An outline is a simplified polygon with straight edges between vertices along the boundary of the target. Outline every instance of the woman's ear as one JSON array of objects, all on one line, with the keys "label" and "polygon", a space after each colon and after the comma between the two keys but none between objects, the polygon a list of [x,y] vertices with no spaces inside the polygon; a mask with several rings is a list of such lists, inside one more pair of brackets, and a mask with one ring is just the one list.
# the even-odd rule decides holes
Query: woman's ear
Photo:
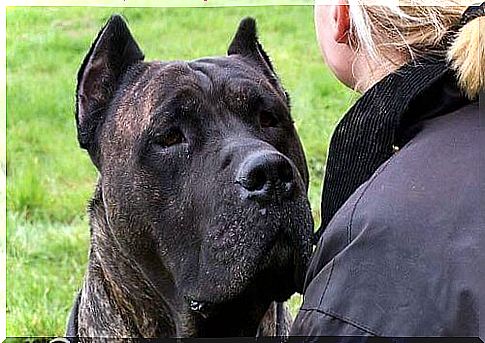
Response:
[{"label": "woman's ear", "polygon": [[350,14],[348,3],[346,0],[339,0],[338,4],[328,5],[319,5],[315,6],[315,22],[317,37],[321,52],[326,63],[339,80],[349,87],[353,89],[356,83],[354,71],[354,64],[357,60],[357,52],[352,45]]},{"label": "woman's ear", "polygon": [[348,44],[349,42],[350,21],[349,6],[345,0],[339,0],[339,4],[334,6],[333,12],[334,28],[334,39],[336,43],[344,44]]}]

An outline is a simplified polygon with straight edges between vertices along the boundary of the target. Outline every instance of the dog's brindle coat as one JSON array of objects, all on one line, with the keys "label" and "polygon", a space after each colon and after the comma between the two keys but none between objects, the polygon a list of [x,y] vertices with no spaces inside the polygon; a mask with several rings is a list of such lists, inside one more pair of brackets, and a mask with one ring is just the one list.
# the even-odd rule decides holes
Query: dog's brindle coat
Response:
[{"label": "dog's brindle coat", "polygon": [[121,17],[113,16],[99,34],[84,61],[78,75],[76,120],[80,145],[87,151],[101,175],[89,209],[91,230],[89,263],[83,286],[71,316],[68,335],[97,337],[234,336],[254,336],[262,317],[272,301],[284,301],[294,292],[300,290],[311,249],[312,222],[307,196],[308,174],[303,152],[291,119],[288,98],[281,86],[269,59],[257,40],[254,20],[249,18],[242,21],[226,57],[206,58],[188,62],[143,62],[144,56]]}]

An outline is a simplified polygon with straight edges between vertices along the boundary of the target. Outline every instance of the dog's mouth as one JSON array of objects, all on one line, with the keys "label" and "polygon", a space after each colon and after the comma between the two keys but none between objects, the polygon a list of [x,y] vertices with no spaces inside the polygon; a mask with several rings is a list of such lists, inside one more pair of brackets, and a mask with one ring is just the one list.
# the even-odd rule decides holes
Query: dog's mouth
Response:
[{"label": "dog's mouth", "polygon": [[191,300],[189,304],[193,319],[195,323],[196,331],[192,333],[193,336],[202,337],[218,337],[255,336],[261,319],[271,303],[262,302],[257,299],[252,298],[251,294],[245,293],[229,302],[221,303],[202,302]]},{"label": "dog's mouth", "polygon": [[[220,322],[225,323],[229,331],[223,331],[227,335],[254,335],[260,320],[272,301],[284,302],[294,293],[302,290],[304,278],[311,251],[310,236],[306,233],[311,232],[311,217],[302,218],[299,211],[286,211],[279,210],[279,220],[269,213],[268,220],[279,225],[275,227],[251,227],[252,237],[249,231],[247,223],[239,229],[245,230],[247,239],[237,244],[224,244],[225,234],[212,242],[217,245],[209,245],[204,248],[207,253],[199,260],[201,267],[198,274],[208,277],[200,281],[185,297],[187,308],[200,324],[196,327],[209,331],[200,335],[218,335],[221,331]],[[211,331],[211,323],[219,323],[219,330]],[[254,319],[246,326],[240,324]],[[266,237],[261,240],[256,239],[261,235]],[[244,332],[235,332],[230,330],[244,330]],[[243,316],[239,321],[237,316]]]},{"label": "dog's mouth", "polygon": [[217,213],[212,218],[198,224],[203,232],[198,249],[191,249],[183,258],[183,263],[176,263],[179,279],[175,281],[179,289],[178,294],[183,303],[184,313],[192,328],[189,335],[204,336],[255,336],[261,318],[273,301],[283,302],[296,292],[301,292],[308,262],[312,251],[311,236],[313,222],[307,198],[302,193],[295,200],[263,206],[251,205],[236,207],[233,202],[226,213],[219,205]]},{"label": "dog's mouth", "polygon": [[195,298],[186,298],[188,308],[197,325],[197,336],[210,337],[255,336],[260,322],[272,301],[277,301],[281,302],[287,300],[294,292],[296,286],[293,278],[289,275],[295,267],[288,265],[287,270],[276,272],[276,268],[269,268],[262,270],[249,280],[247,286],[239,294],[229,297],[223,296],[216,299],[206,297],[206,295]]},{"label": "dog's mouth", "polygon": [[[272,300],[283,301],[296,291],[302,291],[304,276],[311,251],[311,246],[308,238],[303,238],[300,232],[289,232],[283,228],[265,230],[263,226],[259,231],[253,228],[253,233],[246,232],[243,238],[239,240],[231,241],[231,233],[217,240],[212,240],[202,247],[199,262],[199,289],[197,293],[202,297],[195,297],[194,300],[205,302],[204,298],[223,303],[231,300],[252,285],[261,285],[261,291],[270,290],[269,296],[273,296]],[[248,231],[247,226],[242,226],[241,231]],[[283,227],[285,223],[279,223]]]},{"label": "dog's mouth", "polygon": [[[242,293],[254,287],[262,297],[270,297],[275,301],[284,301],[296,291],[301,291],[303,284],[308,258],[302,248],[290,245],[285,234],[279,234],[273,239],[268,241],[257,251],[253,251],[253,259],[239,260],[234,260],[232,264],[218,265],[211,265],[212,274],[210,283],[204,282],[199,285],[198,297],[191,298],[198,303],[224,303],[229,302]],[[222,269],[227,272],[218,276],[218,271]],[[204,267],[200,272],[204,275],[208,274]],[[199,307],[195,303],[194,308]],[[251,252],[246,251],[249,256]]]}]

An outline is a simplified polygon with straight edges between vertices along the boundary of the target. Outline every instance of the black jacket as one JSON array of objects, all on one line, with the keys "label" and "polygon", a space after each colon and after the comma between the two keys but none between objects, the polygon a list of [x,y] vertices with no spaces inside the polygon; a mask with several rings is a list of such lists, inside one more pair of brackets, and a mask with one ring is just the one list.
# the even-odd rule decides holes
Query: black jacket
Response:
[{"label": "black jacket", "polygon": [[444,62],[425,62],[418,65],[408,65],[380,82],[364,95],[342,120],[332,138],[322,201],[335,203],[321,207],[331,219],[322,234],[307,274],[303,304],[293,326],[291,335],[311,336],[373,335],[393,337],[402,336],[485,336],[485,282],[484,275],[485,257],[482,237],[485,225],[485,117],[481,116],[478,101],[467,101],[458,90],[454,78]]}]

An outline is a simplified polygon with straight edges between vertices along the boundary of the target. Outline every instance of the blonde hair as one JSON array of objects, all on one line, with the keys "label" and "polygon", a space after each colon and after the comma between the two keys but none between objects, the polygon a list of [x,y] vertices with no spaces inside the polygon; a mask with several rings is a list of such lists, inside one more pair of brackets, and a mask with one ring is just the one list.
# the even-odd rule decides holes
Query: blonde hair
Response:
[{"label": "blonde hair", "polygon": [[[466,8],[464,1],[456,0],[441,0],[439,6],[425,6],[426,0],[400,0],[399,4],[373,5],[365,5],[362,0],[348,0],[351,21],[350,34],[350,40],[356,50],[363,52],[367,61],[386,66],[385,74],[393,71],[403,64],[429,54],[446,54],[451,66],[456,72],[461,88],[471,98],[477,97],[480,91],[485,88],[485,44],[484,33],[480,34],[480,26],[485,25],[485,16],[471,21],[456,34],[450,47],[446,51],[441,43],[451,28],[459,23]],[[375,75],[370,77],[380,77],[384,75]]]}]

